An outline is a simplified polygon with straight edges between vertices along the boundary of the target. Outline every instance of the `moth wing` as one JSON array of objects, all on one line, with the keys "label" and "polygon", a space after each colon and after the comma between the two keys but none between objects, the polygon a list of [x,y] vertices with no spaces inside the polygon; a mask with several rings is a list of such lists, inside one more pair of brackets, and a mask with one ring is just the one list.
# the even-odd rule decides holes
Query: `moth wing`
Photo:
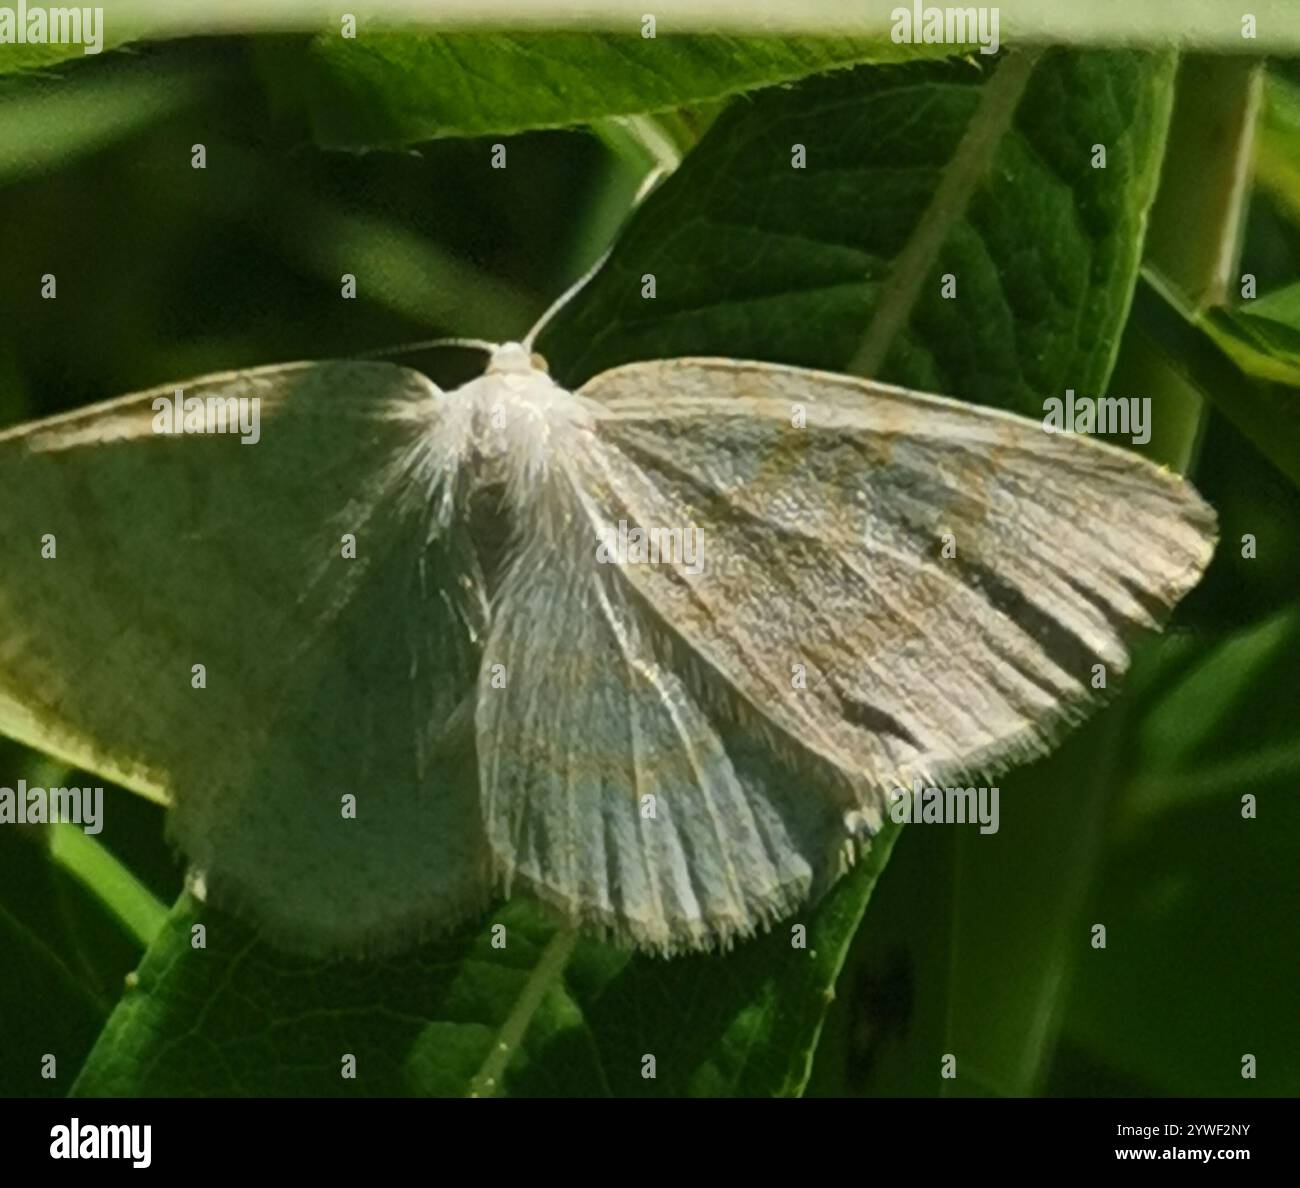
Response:
[{"label": "moth wing", "polygon": [[599,405],[607,521],[619,507],[631,522],[695,527],[703,541],[704,572],[693,576],[678,566],[629,566],[626,579],[698,656],[718,670],[777,729],[800,738],[841,768],[886,786],[994,770],[1046,751],[1065,726],[1077,720],[1127,668],[1132,637],[1161,626],[1178,600],[1198,581],[1214,550],[1215,515],[1186,481],[1126,450],[1089,438],[1047,433],[1041,424],[1015,415],[836,374],[731,360],[680,359],[622,367],[595,377],[580,394]]},{"label": "moth wing", "polygon": [[472,731],[456,730],[456,708],[472,695],[484,609],[473,551],[435,526],[424,445],[442,397],[422,375],[387,364],[339,362],[275,367],[204,377],[182,386],[186,399],[259,399],[260,441],[244,445],[239,435],[154,433],[155,402],[174,396],[167,387],[0,432],[0,731],[172,803],[168,832],[203,873],[210,893],[242,910],[283,943],[313,952],[372,950],[450,925],[490,893],[474,771]]},{"label": "moth wing", "polygon": [[[571,914],[645,947],[669,951],[727,942],[777,918],[826,888],[844,870],[846,837],[879,828],[892,788],[993,770],[1041,752],[1094,701],[1094,664],[1119,678],[1132,632],[1156,626],[1199,577],[1213,549],[1214,514],[1185,483],[1130,454],[1092,441],[1054,438],[1020,418],[831,374],[717,359],[636,364],[597,376],[578,393],[596,413],[592,439],[567,451],[545,487],[544,514],[504,585],[486,652],[504,665],[505,687],[480,686],[477,718],[486,827],[498,866]],[[702,562],[599,563],[596,548],[624,530],[698,532]]]},{"label": "moth wing", "polygon": [[539,518],[505,576],[493,611],[476,711],[483,812],[495,865],[506,892],[520,885],[577,921],[620,941],[668,954],[726,944],[782,917],[840,873],[845,859],[842,811],[854,802],[844,787],[839,804],[806,795],[803,784],[813,774],[831,789],[843,779],[797,745],[756,738],[734,715],[735,699],[728,687],[689,656],[675,653],[672,638],[616,566],[597,562],[594,521],[574,477],[590,462],[577,447],[568,455],[574,469],[553,470],[534,496]]}]

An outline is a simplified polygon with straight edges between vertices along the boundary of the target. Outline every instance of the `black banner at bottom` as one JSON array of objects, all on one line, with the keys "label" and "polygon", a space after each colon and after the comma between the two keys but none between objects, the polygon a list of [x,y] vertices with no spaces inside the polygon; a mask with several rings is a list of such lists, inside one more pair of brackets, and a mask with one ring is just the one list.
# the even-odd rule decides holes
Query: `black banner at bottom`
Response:
[{"label": "black banner at bottom", "polygon": [[1003,1100],[863,1099],[789,1101],[535,1100],[468,1101],[392,1099],[322,1100],[171,1099],[167,1100],[49,1099],[0,1102],[0,1164],[7,1172],[42,1171],[59,1163],[90,1169],[113,1165],[141,1170],[216,1173],[249,1170],[371,1174],[409,1162],[438,1177],[441,1163],[487,1160],[495,1173],[515,1159],[524,1165],[580,1159],[584,1166],[617,1169],[628,1161],[714,1158],[733,1173],[756,1157],[766,1166],[776,1155],[849,1161],[868,1175],[876,1158],[904,1162],[917,1172],[941,1168],[1093,1171],[1120,1164],[1245,1165],[1277,1172],[1294,1166],[1297,1102],[1283,1099],[1067,1099]]}]

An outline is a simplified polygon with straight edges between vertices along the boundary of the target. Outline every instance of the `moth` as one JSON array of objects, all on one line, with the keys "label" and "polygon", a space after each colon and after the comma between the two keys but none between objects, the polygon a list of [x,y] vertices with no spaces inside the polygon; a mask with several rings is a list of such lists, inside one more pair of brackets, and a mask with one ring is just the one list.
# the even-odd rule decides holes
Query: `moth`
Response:
[{"label": "moth", "polygon": [[280,946],[316,954],[383,953],[450,929],[518,888],[611,940],[663,954],[731,945],[823,895],[885,819],[891,790],[993,773],[1046,751],[1126,669],[1132,636],[1158,626],[1201,575],[1213,551],[1216,516],[1185,481],[1129,452],[1009,414],[831,372],[724,358],[679,358],[619,365],[566,392],[533,355],[527,340],[493,346],[483,375],[448,392],[415,370],[376,360],[313,362],[210,375],[179,386],[206,409],[256,399],[260,434],[157,432],[155,404],[174,397],[174,384],[0,432],[0,732],[169,804],[168,831],[214,898],[247,917]]}]

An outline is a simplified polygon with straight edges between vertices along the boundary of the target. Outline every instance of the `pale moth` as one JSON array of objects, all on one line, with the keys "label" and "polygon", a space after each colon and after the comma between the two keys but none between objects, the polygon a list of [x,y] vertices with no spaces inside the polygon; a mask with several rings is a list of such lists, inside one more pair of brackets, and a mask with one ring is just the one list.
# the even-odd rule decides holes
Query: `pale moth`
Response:
[{"label": "pale moth", "polygon": [[[1186,482],[1127,451],[1004,413],[837,374],[724,358],[679,358],[617,366],[568,393],[530,352],[538,327],[522,342],[491,346],[486,374],[446,393],[417,371],[380,361],[314,362],[207,376],[181,385],[186,397],[260,399],[260,439],[155,432],[155,405],[175,384],[0,432],[0,732],[170,804],[169,831],[216,902],[233,906],[280,946],[324,955],[389,951],[461,925],[500,895],[523,888],[599,934],[662,954],[729,945],[809,904],[831,886],[885,817],[890,790],[990,773],[1042,753],[1095,701],[1098,665],[1111,688],[1125,672],[1130,634],[1158,626],[1203,572],[1213,549],[1215,515]],[[667,544],[654,563],[607,546],[640,530]],[[694,565],[673,542],[699,545]]]}]

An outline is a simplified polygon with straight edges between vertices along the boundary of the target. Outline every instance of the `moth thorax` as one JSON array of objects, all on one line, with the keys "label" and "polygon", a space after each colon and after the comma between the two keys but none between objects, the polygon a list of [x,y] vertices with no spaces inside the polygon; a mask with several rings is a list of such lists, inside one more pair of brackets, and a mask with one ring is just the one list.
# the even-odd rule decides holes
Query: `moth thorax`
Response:
[{"label": "moth thorax", "polygon": [[476,387],[473,426],[473,440],[479,482],[489,484],[505,482],[511,491],[507,494],[525,496],[535,480],[544,476],[557,450],[563,450],[570,436],[590,423],[590,415],[579,400],[558,387],[542,372],[532,371],[525,374],[491,375],[483,377]]}]

